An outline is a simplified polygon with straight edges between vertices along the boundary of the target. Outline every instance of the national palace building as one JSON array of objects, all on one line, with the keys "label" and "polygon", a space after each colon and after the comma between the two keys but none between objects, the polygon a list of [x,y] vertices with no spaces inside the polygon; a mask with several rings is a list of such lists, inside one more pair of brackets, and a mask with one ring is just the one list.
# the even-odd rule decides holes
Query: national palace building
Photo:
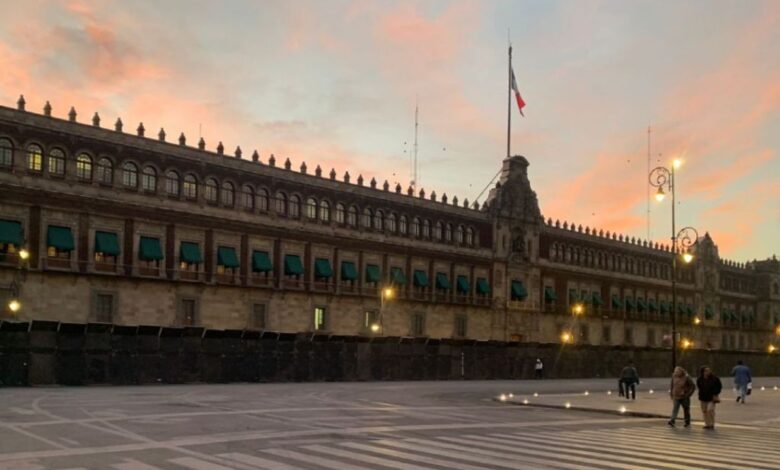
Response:
[{"label": "national palace building", "polygon": [[[333,334],[532,341],[645,346],[669,346],[672,311],[676,312],[681,336],[704,348],[765,350],[777,337],[775,331],[780,320],[780,262],[775,258],[744,263],[724,261],[709,234],[697,240],[694,262],[679,269],[676,306],[671,302],[672,248],[606,231],[543,218],[527,173],[528,162],[522,155],[504,159],[499,181],[482,204],[351,175],[276,160],[224,149],[221,142],[212,153],[202,139],[193,145],[183,134],[169,139],[163,129],[149,137],[142,126],[127,130],[120,121],[105,127],[97,114],[83,124],[72,107],[67,119],[53,118],[48,101],[42,113],[30,112],[21,97],[16,108],[0,107],[0,315],[5,319],[111,323],[127,325],[192,325],[221,329],[245,329]],[[572,314],[574,304],[584,306],[582,314]]]}]

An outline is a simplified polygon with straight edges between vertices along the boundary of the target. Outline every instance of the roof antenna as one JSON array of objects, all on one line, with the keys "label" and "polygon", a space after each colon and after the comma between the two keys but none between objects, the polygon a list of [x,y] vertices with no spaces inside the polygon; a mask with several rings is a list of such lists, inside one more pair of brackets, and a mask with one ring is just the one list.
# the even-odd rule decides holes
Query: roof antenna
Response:
[{"label": "roof antenna", "polygon": [[415,119],[414,134],[413,155],[412,176],[412,180],[411,184],[412,188],[416,190],[418,182],[418,127],[419,123],[418,118],[419,111],[418,102],[417,96],[416,95],[415,108]]}]

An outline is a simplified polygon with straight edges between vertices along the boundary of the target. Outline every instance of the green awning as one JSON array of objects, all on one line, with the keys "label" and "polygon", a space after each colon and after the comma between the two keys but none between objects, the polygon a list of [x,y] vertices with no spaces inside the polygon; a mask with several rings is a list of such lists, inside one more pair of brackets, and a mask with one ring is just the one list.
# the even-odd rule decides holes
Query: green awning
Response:
[{"label": "green awning", "polygon": [[458,293],[466,294],[470,292],[470,286],[469,281],[467,276],[463,275],[459,275],[456,280],[457,288]]},{"label": "green awning", "polygon": [[604,303],[599,292],[593,292],[591,297],[592,303],[595,306],[600,306]]},{"label": "green awning", "polygon": [[390,274],[390,282],[395,285],[406,285],[406,277],[401,267],[391,267]]},{"label": "green awning", "polygon": [[587,303],[590,301],[590,297],[588,291],[584,290],[583,289],[580,293],[580,301],[584,302],[582,303]]},{"label": "green awning", "polygon": [[477,294],[486,295],[490,293],[490,286],[486,278],[477,278],[476,283],[476,292]]},{"label": "green awning", "polygon": [[653,312],[658,311],[658,306],[655,299],[648,299],[647,303],[648,307],[649,310]]},{"label": "green awning", "polygon": [[639,298],[636,300],[638,311],[642,312],[646,310],[647,309],[647,305],[644,298]]},{"label": "green awning", "polygon": [[354,262],[348,261],[341,261],[341,280],[352,281],[357,280],[358,276],[357,270]]},{"label": "green awning", "polygon": [[189,242],[181,242],[180,247],[180,255],[181,261],[192,264],[198,264],[202,262],[202,257],[199,245],[197,243]]},{"label": "green awning", "polygon": [[300,256],[296,255],[289,254],[285,255],[284,262],[284,275],[301,275],[305,272],[301,261]]},{"label": "green awning", "polygon": [[219,246],[217,252],[217,264],[225,267],[226,268],[237,268],[240,264],[238,259],[236,255],[235,249],[232,247]]},{"label": "green awning", "polygon": [[660,301],[659,304],[660,309],[662,313],[667,314],[669,313],[670,309],[669,303],[668,303],[665,301]]},{"label": "green awning", "polygon": [[512,280],[511,285],[511,297],[510,295],[511,300],[518,300],[523,301],[528,297],[528,293],[522,281],[516,280]]},{"label": "green awning", "polygon": [[684,304],[677,303],[677,313],[680,314],[685,314],[685,308]]},{"label": "green awning", "polygon": [[365,274],[366,274],[365,278],[366,282],[373,283],[377,283],[381,282],[381,274],[380,269],[378,265],[371,264],[367,264]]},{"label": "green awning", "polygon": [[721,316],[724,321],[731,321],[732,317],[730,312],[726,310],[722,310],[721,312]]},{"label": "green awning", "polygon": [[622,304],[619,295],[613,295],[612,298],[611,302],[612,306],[613,309],[617,309],[621,308]]},{"label": "green awning", "polygon": [[158,261],[163,259],[163,255],[161,247],[160,240],[156,238],[141,236],[139,246],[139,259],[146,261]]},{"label": "green awning", "polygon": [[625,301],[625,306],[627,311],[633,311],[636,307],[636,305],[634,299],[630,297],[626,297],[624,301]]},{"label": "green awning", "polygon": [[437,289],[447,290],[451,290],[451,285],[449,280],[446,274],[440,272],[436,274],[435,285]]},{"label": "green awning", "polygon": [[253,251],[252,256],[252,272],[269,272],[273,270],[273,264],[271,260],[268,252],[264,251]]},{"label": "green awning", "polygon": [[428,287],[429,283],[427,275],[424,270],[415,270],[413,274],[413,280],[414,286],[419,287],[424,287],[422,288]]},{"label": "green awning", "polygon": [[689,304],[686,308],[686,311],[689,316],[694,315],[694,309],[693,305]]},{"label": "green awning", "polygon": [[18,247],[22,245],[22,225],[19,221],[0,220],[0,243],[13,245]]},{"label": "green awning", "polygon": [[545,302],[552,302],[557,300],[557,296],[555,292],[554,288],[548,286],[544,288],[544,294]]},{"label": "green awning", "polygon": [[332,277],[332,268],[329,260],[324,258],[316,258],[314,268],[315,274],[315,278],[326,279]]},{"label": "green awning", "polygon": [[577,290],[575,289],[570,289],[569,292],[569,303],[574,303],[578,301]]},{"label": "green awning", "polygon": [[115,256],[119,255],[120,251],[117,234],[112,232],[96,231],[95,236],[95,252],[110,256]]},{"label": "green awning", "polygon": [[73,251],[75,247],[73,235],[70,228],[58,226],[49,226],[47,233],[47,247],[53,247],[61,251],[67,251],[65,252]]},{"label": "green awning", "polygon": [[710,306],[706,306],[705,309],[705,319],[711,319],[714,317],[714,313],[711,307]]}]

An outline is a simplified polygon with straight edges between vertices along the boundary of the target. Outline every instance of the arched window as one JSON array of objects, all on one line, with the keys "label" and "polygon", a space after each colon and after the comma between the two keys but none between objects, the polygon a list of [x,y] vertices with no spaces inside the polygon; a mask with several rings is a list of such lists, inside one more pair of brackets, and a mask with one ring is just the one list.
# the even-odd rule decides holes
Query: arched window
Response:
[{"label": "arched window", "polygon": [[313,197],[309,197],[306,201],[305,210],[306,217],[309,219],[317,219],[317,201]]},{"label": "arched window", "polygon": [[275,212],[280,215],[286,215],[288,211],[287,210],[287,197],[285,193],[281,192],[277,192],[275,196]]},{"label": "arched window", "polygon": [[134,163],[130,162],[125,162],[122,167],[122,182],[125,187],[130,188],[137,188],[138,184],[138,168]]},{"label": "arched window", "polygon": [[207,202],[212,203],[218,203],[218,196],[219,186],[215,178],[207,178],[205,184],[204,196]]},{"label": "arched window", "polygon": [[320,201],[319,212],[320,219],[322,222],[329,223],[330,221],[330,206],[328,202],[324,200]]},{"label": "arched window", "polygon": [[372,225],[372,222],[373,214],[370,208],[365,208],[363,211],[362,223],[361,225],[365,228],[370,229]]},{"label": "arched window", "polygon": [[184,176],[183,187],[183,194],[185,198],[190,199],[197,199],[198,195],[198,183],[196,177],[192,174],[188,174]]},{"label": "arched window", "polygon": [[248,185],[244,185],[242,192],[242,202],[243,208],[247,211],[254,211],[255,207],[255,192],[253,188]]},{"label": "arched window", "polygon": [[422,237],[427,239],[430,238],[431,232],[431,224],[430,220],[426,219],[423,221],[422,228]]},{"label": "arched window", "polygon": [[420,235],[420,227],[421,223],[419,218],[416,217],[412,219],[411,226],[411,235],[414,237],[419,237]]},{"label": "arched window", "polygon": [[289,203],[289,216],[293,218],[299,218],[301,211],[301,198],[296,195],[291,195]]},{"label": "arched window", "polygon": [[166,173],[165,186],[166,194],[174,197],[178,197],[180,193],[180,183],[179,174],[175,171],[169,171]]},{"label": "arched window", "polygon": [[351,227],[356,227],[357,225],[357,221],[358,211],[356,207],[354,206],[350,206],[348,210],[347,217],[347,225]]},{"label": "arched window", "polygon": [[[474,232],[473,230],[470,226],[466,231],[466,245],[469,246],[473,246],[474,244]],[[530,249],[529,251],[529,256],[530,254]]]},{"label": "arched window", "polygon": [[229,182],[223,182],[221,189],[221,202],[223,206],[228,207],[233,207],[235,202],[235,188],[233,184]]},{"label": "arched window", "polygon": [[444,238],[445,242],[450,243],[452,242],[453,230],[452,224],[451,223],[447,223],[445,227]]},{"label": "arched window", "polygon": [[382,231],[384,228],[384,215],[382,211],[381,210],[377,210],[374,216],[374,229],[377,230]]},{"label": "arched window", "polygon": [[59,176],[64,176],[65,172],[65,154],[62,150],[58,148],[54,148],[49,152],[48,163],[48,171],[50,175]]},{"label": "arched window", "polygon": [[13,146],[12,142],[8,139],[4,138],[0,138],[0,167],[11,167],[13,163]]},{"label": "arched window", "polygon": [[461,245],[464,241],[464,227],[461,225],[459,225],[456,231],[456,242]]},{"label": "arched window", "polygon": [[402,235],[406,235],[408,231],[408,226],[407,217],[404,215],[402,215],[399,220],[399,233]]},{"label": "arched window", "polygon": [[156,192],[156,171],[153,167],[149,166],[145,166],[142,171],[141,178],[141,186],[143,191],[152,193]]},{"label": "arched window", "polygon": [[434,226],[433,232],[433,236],[434,240],[439,241],[441,241],[443,234],[443,225],[441,222],[437,222]]},{"label": "arched window", "polygon": [[87,153],[82,153],[77,156],[76,162],[76,172],[78,180],[87,181],[92,181],[92,159]]},{"label": "arched window", "polygon": [[336,207],[335,220],[337,224],[344,224],[345,222],[345,218],[346,212],[344,204],[338,203]]},{"label": "arched window", "polygon": [[39,145],[35,144],[30,144],[27,148],[27,169],[31,171],[41,172],[43,168],[43,153],[42,149]]},{"label": "arched window", "polygon": [[387,230],[392,233],[395,233],[397,229],[397,219],[395,213],[390,213],[387,219]]},{"label": "arched window", "polygon": [[260,188],[257,193],[257,201],[258,209],[264,212],[268,210],[269,206],[269,196],[267,190]]},{"label": "arched window", "polygon": [[98,162],[96,169],[96,173],[97,181],[101,184],[107,185],[111,185],[113,181],[113,165],[111,160],[105,157],[101,157]]}]

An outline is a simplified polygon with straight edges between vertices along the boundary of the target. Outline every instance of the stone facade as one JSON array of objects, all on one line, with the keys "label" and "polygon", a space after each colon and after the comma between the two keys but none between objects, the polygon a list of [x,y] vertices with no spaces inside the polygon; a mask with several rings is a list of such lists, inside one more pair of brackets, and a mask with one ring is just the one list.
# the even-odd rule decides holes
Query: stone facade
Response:
[{"label": "stone facade", "polygon": [[[0,243],[0,297],[18,296],[22,306],[16,319],[264,330],[287,332],[316,331],[337,335],[372,334],[371,324],[384,336],[420,336],[487,340],[557,342],[565,333],[572,342],[597,345],[665,346],[670,341],[671,249],[600,230],[544,219],[527,176],[528,161],[519,155],[504,160],[501,177],[483,204],[388,184],[316,169],[313,173],[303,163],[296,172],[291,163],[271,156],[264,164],[256,153],[249,159],[217,150],[166,142],[164,132],[154,138],[99,127],[99,119],[90,125],[0,106],[0,220],[22,227],[20,246]],[[682,336],[698,347],[765,350],[777,338],[774,330],[780,319],[780,263],[775,259],[738,264],[722,260],[712,239],[706,234],[696,245],[696,262],[679,270],[677,315]],[[50,227],[60,227],[73,236],[73,249],[54,249]],[[142,259],[142,238],[158,243],[162,259]],[[109,234],[119,252],[110,256],[98,249],[98,234]],[[200,258],[194,263],[182,246],[195,245]],[[26,262],[17,257],[22,246],[31,254]],[[264,269],[255,258],[259,254],[271,263]],[[584,307],[581,315],[572,314],[574,304]],[[303,272],[287,264],[299,260]],[[382,291],[389,286],[392,294],[383,300]],[[379,282],[372,282],[372,270],[379,272]],[[394,276],[400,269],[404,282]]]}]

